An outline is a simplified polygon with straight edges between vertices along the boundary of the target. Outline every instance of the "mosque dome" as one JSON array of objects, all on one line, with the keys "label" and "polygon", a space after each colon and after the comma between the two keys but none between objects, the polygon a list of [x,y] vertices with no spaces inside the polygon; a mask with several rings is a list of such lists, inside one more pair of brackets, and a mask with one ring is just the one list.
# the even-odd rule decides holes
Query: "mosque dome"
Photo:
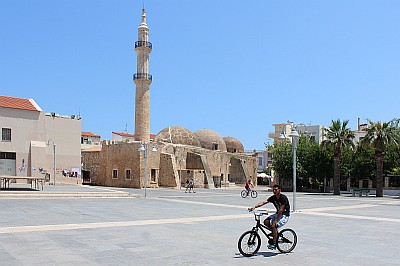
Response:
[{"label": "mosque dome", "polygon": [[228,151],[226,149],[226,145],[223,139],[219,134],[214,131],[207,129],[202,129],[204,130],[199,130],[193,133],[196,135],[199,140],[201,144],[201,147],[212,150]]},{"label": "mosque dome", "polygon": [[201,147],[201,144],[197,137],[189,130],[183,127],[175,126],[171,126],[173,127],[168,127],[160,131],[156,136],[154,140],[156,142],[160,141],[169,143],[187,145]]},{"label": "mosque dome", "polygon": [[223,139],[226,145],[227,151],[233,153],[244,153],[244,147],[240,141],[238,139],[231,137],[227,136],[229,137],[224,137]]}]

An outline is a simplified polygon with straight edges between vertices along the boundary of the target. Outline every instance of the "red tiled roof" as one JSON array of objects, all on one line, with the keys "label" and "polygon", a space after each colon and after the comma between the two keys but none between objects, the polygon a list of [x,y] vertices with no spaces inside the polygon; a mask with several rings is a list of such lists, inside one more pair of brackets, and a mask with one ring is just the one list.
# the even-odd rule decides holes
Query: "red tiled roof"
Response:
[{"label": "red tiled roof", "polygon": [[91,132],[82,132],[81,135],[83,136],[96,137],[100,138],[100,135],[97,135]]},{"label": "red tiled roof", "polygon": [[135,137],[135,135],[133,134],[126,133],[120,132],[116,132],[112,131],[112,134],[114,134],[125,137]]},{"label": "red tiled roof", "polygon": [[33,99],[19,98],[7,96],[0,96],[0,107],[7,108],[18,109],[32,111],[42,111],[41,109],[36,103]]},{"label": "red tiled roof", "polygon": [[[112,131],[112,133],[123,137],[133,137],[134,139],[135,135],[133,134],[126,133],[120,132],[116,132]],[[151,133],[150,135],[150,139],[154,139],[156,135]]]}]

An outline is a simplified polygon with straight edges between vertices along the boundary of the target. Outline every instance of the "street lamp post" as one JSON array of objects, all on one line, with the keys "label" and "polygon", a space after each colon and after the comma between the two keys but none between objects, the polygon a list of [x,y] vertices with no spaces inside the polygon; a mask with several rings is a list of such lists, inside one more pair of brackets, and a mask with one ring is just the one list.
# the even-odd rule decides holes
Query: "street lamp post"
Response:
[{"label": "street lamp post", "polygon": [[182,178],[181,180],[182,176],[182,162],[185,162],[185,159],[184,158],[180,158],[179,160],[180,166],[180,172],[179,181],[180,183],[179,186],[181,190]]},{"label": "street lamp post", "polygon": [[53,179],[53,184],[55,187],[56,183],[56,145],[53,139],[49,139],[47,143],[48,147],[50,144],[50,140],[53,144],[53,165],[54,171],[53,176],[54,174]]},{"label": "street lamp post", "polygon": [[[297,174],[296,170],[297,166],[297,146],[298,140],[300,136],[297,131],[294,123],[288,121],[292,127],[291,132],[288,137],[292,137],[292,143],[293,163],[293,179],[292,183],[293,189],[293,212],[296,211],[296,186]],[[286,139],[286,136],[283,130],[279,137],[281,139]]]},{"label": "street lamp post", "polygon": [[299,137],[299,135],[295,127],[293,127],[291,132],[288,136],[292,137],[292,143],[293,161],[293,211],[296,211],[296,192],[297,188],[296,185],[297,175],[296,171],[297,165],[297,144]]},{"label": "street lamp post", "polygon": [[[139,152],[143,152],[144,158],[144,197],[147,197],[147,166],[148,148],[148,144],[145,142],[143,142],[139,148],[138,150]],[[152,152],[156,152],[157,150],[153,145]]]}]

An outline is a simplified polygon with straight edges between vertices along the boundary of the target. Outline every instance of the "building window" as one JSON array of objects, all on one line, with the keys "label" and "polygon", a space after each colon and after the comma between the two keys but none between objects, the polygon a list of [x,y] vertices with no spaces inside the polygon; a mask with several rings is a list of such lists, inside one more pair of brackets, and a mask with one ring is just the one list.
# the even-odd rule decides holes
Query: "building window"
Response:
[{"label": "building window", "polygon": [[155,169],[151,169],[151,180],[152,182],[156,182],[156,170]]},{"label": "building window", "polygon": [[258,157],[258,166],[263,166],[263,158],[262,157]]},{"label": "building window", "polygon": [[0,152],[0,159],[7,159],[16,160],[16,153],[10,152]]},{"label": "building window", "polygon": [[113,179],[117,179],[118,177],[118,170],[117,169],[113,169],[112,176]]},{"label": "building window", "polygon": [[125,174],[125,179],[130,180],[131,178],[131,170],[130,169],[126,169]]},{"label": "building window", "polygon": [[11,141],[11,128],[2,128],[2,141]]},{"label": "building window", "polygon": [[213,141],[212,146],[212,150],[218,150],[218,143],[214,143]]}]

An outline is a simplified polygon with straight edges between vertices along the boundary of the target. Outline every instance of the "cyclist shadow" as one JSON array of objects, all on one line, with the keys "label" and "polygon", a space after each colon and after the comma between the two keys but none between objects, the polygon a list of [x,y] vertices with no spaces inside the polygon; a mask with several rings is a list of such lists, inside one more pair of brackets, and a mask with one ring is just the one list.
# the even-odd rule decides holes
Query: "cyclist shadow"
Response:
[{"label": "cyclist shadow", "polygon": [[[271,252],[265,251],[263,252],[259,252],[253,256],[252,257],[255,257],[260,256],[269,257],[273,257],[278,255],[281,253],[275,252]],[[235,257],[233,258],[247,258],[245,259],[252,258],[250,257],[245,257],[243,256],[239,253],[235,253]]]},{"label": "cyclist shadow", "polygon": [[271,257],[277,256],[279,253],[275,252],[271,252],[265,251],[263,252],[259,252],[254,256],[258,256]]}]

